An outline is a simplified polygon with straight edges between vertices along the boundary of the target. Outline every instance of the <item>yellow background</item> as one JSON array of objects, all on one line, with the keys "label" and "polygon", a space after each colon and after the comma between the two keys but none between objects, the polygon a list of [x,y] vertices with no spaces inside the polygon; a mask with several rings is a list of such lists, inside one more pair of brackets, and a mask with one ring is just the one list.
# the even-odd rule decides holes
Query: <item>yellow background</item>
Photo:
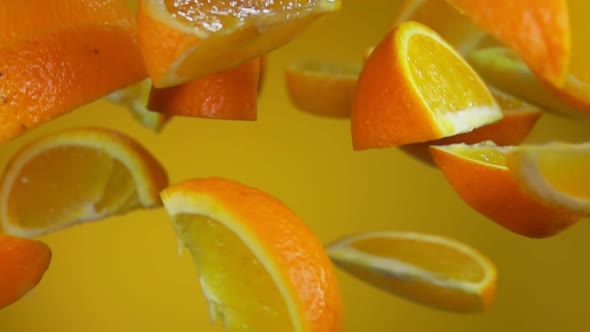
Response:
[{"label": "yellow background", "polygon": [[[223,176],[257,187],[278,197],[305,219],[322,241],[326,242],[351,233],[378,230],[410,230],[450,236],[475,246],[495,261],[499,270],[498,299],[489,314],[465,315],[443,312],[418,305],[381,292],[338,271],[345,307],[345,331],[587,331],[590,267],[588,261],[590,226],[586,220],[557,237],[544,240],[531,240],[509,233],[473,211],[457,197],[438,170],[423,165],[394,148],[362,152],[352,152],[348,121],[321,118],[298,111],[288,101],[283,81],[283,69],[289,62],[307,59],[347,62],[359,61],[367,47],[376,43],[387,30],[396,2],[391,0],[346,0],[340,13],[315,24],[293,42],[271,54],[267,79],[259,106],[259,121],[250,123],[181,118],[174,118],[159,135],[139,126],[124,109],[99,101],[52,122],[2,147],[0,154],[1,165],[22,144],[33,137],[62,128],[88,124],[105,126],[128,132],[148,147],[167,167],[172,183],[194,177]],[[135,212],[42,237],[53,249],[53,261],[40,285],[22,300],[0,312],[0,332],[37,332],[222,331],[210,324],[204,298],[200,291],[194,267],[187,252],[179,257],[170,222],[163,209]],[[579,141],[590,138],[589,123],[545,115],[534,130],[529,142],[556,139]]]}]

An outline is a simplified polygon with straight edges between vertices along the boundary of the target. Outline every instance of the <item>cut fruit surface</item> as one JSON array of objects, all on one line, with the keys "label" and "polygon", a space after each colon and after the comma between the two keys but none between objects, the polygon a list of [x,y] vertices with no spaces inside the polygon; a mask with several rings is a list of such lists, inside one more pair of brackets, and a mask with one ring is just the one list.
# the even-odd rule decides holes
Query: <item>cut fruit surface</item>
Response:
[{"label": "cut fruit surface", "polygon": [[410,21],[402,23],[385,37],[373,51],[365,63],[357,83],[351,118],[353,145],[356,151],[371,148],[380,148],[427,141],[460,134],[502,119],[502,113],[487,87],[477,74],[448,43],[433,31],[422,24]]},{"label": "cut fruit surface", "polygon": [[558,206],[549,201],[544,200],[530,192],[523,189],[522,184],[511,173],[506,164],[506,155],[522,147],[499,147],[491,142],[483,142],[474,145],[460,144],[455,144],[443,146],[431,146],[430,150],[435,161],[443,172],[450,184],[461,198],[471,207],[501,226],[515,233],[532,238],[541,238],[555,235],[577,222],[581,218],[578,213]]},{"label": "cut fruit surface", "polygon": [[321,243],[298,217],[281,202],[267,194],[233,181],[219,178],[209,178],[185,181],[167,188],[161,194],[164,205],[172,219],[179,241],[190,250],[200,276],[201,285],[210,307],[211,318],[223,324],[226,331],[318,331],[341,331],[341,303],[337,282],[332,265]]},{"label": "cut fruit surface", "polygon": [[146,149],[133,139],[117,131],[95,128],[80,128],[61,131],[40,138],[27,144],[12,157],[0,183],[0,222],[4,232],[23,237],[33,237],[52,232],[83,222],[102,219],[138,208],[145,208],[161,206],[159,191],[168,185],[167,175],[163,167]]},{"label": "cut fruit surface", "polygon": [[590,143],[579,144],[565,143],[553,143],[539,146],[523,146],[508,153],[506,157],[507,165],[511,172],[519,181],[524,188],[546,201],[583,216],[590,216],[590,158]]},{"label": "cut fruit surface", "polygon": [[571,39],[568,4],[567,0],[530,0],[508,1],[466,0],[447,0],[461,12],[503,43],[517,52],[539,77],[555,86],[562,86],[570,63],[571,47]]},{"label": "cut fruit surface", "polygon": [[468,18],[463,15],[455,8],[446,1],[442,0],[404,0],[394,16],[393,27],[405,21],[415,21],[423,24],[435,31],[461,54],[466,54],[476,46],[487,34]]},{"label": "cut fruit surface", "polygon": [[149,129],[159,132],[170,119],[171,115],[164,114],[150,110],[146,106],[148,102],[150,91],[152,87],[151,79],[148,78],[140,82],[116,91],[110,94],[105,97],[108,101],[125,107],[130,110],[133,116],[140,124]]},{"label": "cut fruit surface", "polygon": [[172,115],[231,120],[257,120],[257,105],[262,62],[260,58],[255,58],[236,67],[200,78],[183,84],[164,89],[152,88],[150,94],[148,108],[166,114]]},{"label": "cut fruit surface", "polygon": [[295,63],[287,68],[285,76],[287,88],[290,99],[297,108],[317,115],[333,117],[349,117],[352,109],[352,104],[356,83],[362,66],[332,64],[316,62],[310,62]]},{"label": "cut fruit surface", "polygon": [[208,1],[140,0],[138,17],[140,41],[148,71],[156,87],[161,88],[173,86],[231,68],[255,57],[263,55],[288,42],[308,25],[319,18],[340,8],[340,0],[221,1]]},{"label": "cut fruit surface", "polygon": [[51,249],[43,242],[15,237],[6,234],[0,233],[0,309],[1,309],[15,302],[24,296],[40,282],[51,261]]},{"label": "cut fruit surface", "polygon": [[327,245],[330,258],[343,270],[364,281],[383,290],[419,303],[441,309],[463,312],[481,312],[487,310],[493,302],[495,295],[497,274],[496,269],[492,262],[476,250],[460,242],[444,237],[418,233],[402,232],[387,232],[383,231],[350,236]]},{"label": "cut fruit surface", "polygon": [[147,77],[139,49],[134,15],[122,0],[96,0],[84,1],[64,0],[46,1],[24,0],[20,1],[1,1],[0,6],[0,92],[0,141],[6,141],[63,114],[130,84]]},{"label": "cut fruit surface", "polygon": [[478,128],[470,132],[428,142],[403,145],[400,148],[414,157],[432,166],[436,165],[429,151],[429,146],[434,145],[448,145],[456,143],[460,143],[473,144],[485,141],[491,141],[500,146],[520,145],[530,133],[542,114],[542,110],[535,106],[495,88],[490,87],[493,96],[502,110],[504,116],[500,121]]}]

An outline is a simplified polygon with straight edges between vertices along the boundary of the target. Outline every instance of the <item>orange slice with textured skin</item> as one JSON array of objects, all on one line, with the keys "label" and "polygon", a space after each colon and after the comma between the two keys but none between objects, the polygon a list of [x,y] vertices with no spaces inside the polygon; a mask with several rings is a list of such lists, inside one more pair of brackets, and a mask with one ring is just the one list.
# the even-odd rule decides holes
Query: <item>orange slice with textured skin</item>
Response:
[{"label": "orange slice with textured skin", "polygon": [[163,202],[172,219],[179,241],[190,250],[199,274],[202,288],[209,303],[211,318],[223,324],[226,331],[243,331],[245,326],[252,331],[286,331],[303,332],[311,331],[324,332],[341,331],[341,302],[336,277],[329,259],[322,245],[300,218],[281,202],[268,194],[236,182],[219,178],[209,178],[184,181],[162,191]]},{"label": "orange slice with textured skin", "polygon": [[460,134],[502,119],[502,113],[487,87],[477,74],[450,45],[431,29],[422,24],[410,21],[402,23],[385,37],[373,51],[365,63],[357,83],[351,118],[353,146],[355,150],[396,146],[404,144],[422,142]]},{"label": "orange slice with textured skin", "polygon": [[42,278],[50,263],[52,254],[50,248],[43,242],[15,237],[6,234],[0,233],[0,309],[1,309],[17,301],[38,285]]},{"label": "orange slice with textured skin", "polygon": [[405,232],[382,232],[357,234],[334,242],[327,246],[328,253],[333,261],[346,272],[380,289],[422,304],[441,309],[462,312],[480,312],[488,310],[495,297],[497,274],[494,264],[487,258],[473,248],[450,238],[426,234]]},{"label": "orange slice with textured skin", "polygon": [[95,128],[78,128],[60,131],[37,139],[24,146],[11,158],[0,183],[0,223],[4,232],[21,237],[33,237],[52,232],[77,224],[89,221],[103,219],[116,214],[121,214],[137,208],[148,208],[161,206],[159,191],[168,185],[167,175],[161,164],[141,145],[131,138],[117,131]]},{"label": "orange slice with textured skin", "polygon": [[511,173],[506,163],[506,156],[519,147],[499,147],[489,141],[473,145],[457,144],[442,146],[431,146],[431,152],[434,159],[457,194],[471,207],[501,226],[515,233],[532,238],[541,238],[553,236],[573,225],[580,219],[579,214],[563,208],[541,198],[524,189],[522,185]]}]

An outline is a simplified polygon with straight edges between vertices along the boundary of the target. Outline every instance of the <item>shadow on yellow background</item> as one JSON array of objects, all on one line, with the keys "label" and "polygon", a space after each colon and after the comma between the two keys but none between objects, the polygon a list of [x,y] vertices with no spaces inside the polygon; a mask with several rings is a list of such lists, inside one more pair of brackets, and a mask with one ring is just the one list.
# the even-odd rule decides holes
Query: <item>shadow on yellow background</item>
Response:
[{"label": "shadow on yellow background", "polygon": [[[327,242],[351,233],[376,230],[410,230],[451,236],[474,246],[494,260],[499,268],[499,285],[497,301],[489,314],[462,315],[434,310],[388,295],[338,271],[345,307],[345,331],[587,331],[588,309],[586,298],[590,297],[590,265],[587,258],[590,251],[590,226],[587,219],[553,239],[531,240],[509,233],[473,211],[460,200],[438,170],[422,165],[396,149],[352,152],[348,121],[319,118],[296,110],[287,100],[282,71],[288,63],[305,59],[316,59],[343,62],[360,62],[367,47],[376,43],[386,32],[397,1],[388,0],[344,0],[342,12],[317,23],[290,44],[272,53],[269,59],[269,71],[259,106],[259,121],[250,123],[182,118],[174,118],[159,135],[140,127],[124,109],[99,101],[52,122],[4,146],[0,152],[1,166],[17,148],[33,137],[62,128],[91,124],[114,128],[129,133],[147,146],[167,166],[172,183],[193,177],[221,176],[240,181],[273,194],[302,216],[322,241]],[[22,300],[0,312],[0,332],[91,332],[222,331],[210,323],[194,267],[187,251],[180,256],[170,222],[163,209],[136,212],[73,228],[41,238],[50,245],[54,253],[52,263],[40,285]],[[544,115],[528,142],[538,142],[556,139],[579,141],[590,139],[590,123]]]}]

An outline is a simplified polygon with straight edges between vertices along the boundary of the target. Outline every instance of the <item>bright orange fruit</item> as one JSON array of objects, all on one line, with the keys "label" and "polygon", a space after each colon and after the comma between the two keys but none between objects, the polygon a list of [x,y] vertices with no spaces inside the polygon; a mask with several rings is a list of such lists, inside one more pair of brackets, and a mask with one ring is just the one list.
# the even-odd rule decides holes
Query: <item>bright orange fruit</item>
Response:
[{"label": "bright orange fruit", "polygon": [[245,326],[252,331],[334,332],[341,331],[342,308],[338,284],[332,264],[321,243],[300,218],[280,201],[268,194],[236,182],[220,178],[205,178],[185,181],[165,189],[161,194],[164,205],[172,218],[178,238],[191,252],[200,277],[200,284],[209,303],[211,319],[220,321],[227,331],[243,331]]},{"label": "bright orange fruit", "polygon": [[6,234],[0,233],[0,309],[1,309],[17,301],[38,285],[49,265],[52,256],[50,248],[43,242],[15,237]]},{"label": "bright orange fruit", "polygon": [[146,75],[137,41],[135,17],[122,0],[90,0],[86,1],[64,0],[42,1],[32,0],[0,1],[0,142],[8,140],[32,128],[125,86],[143,79]]}]

